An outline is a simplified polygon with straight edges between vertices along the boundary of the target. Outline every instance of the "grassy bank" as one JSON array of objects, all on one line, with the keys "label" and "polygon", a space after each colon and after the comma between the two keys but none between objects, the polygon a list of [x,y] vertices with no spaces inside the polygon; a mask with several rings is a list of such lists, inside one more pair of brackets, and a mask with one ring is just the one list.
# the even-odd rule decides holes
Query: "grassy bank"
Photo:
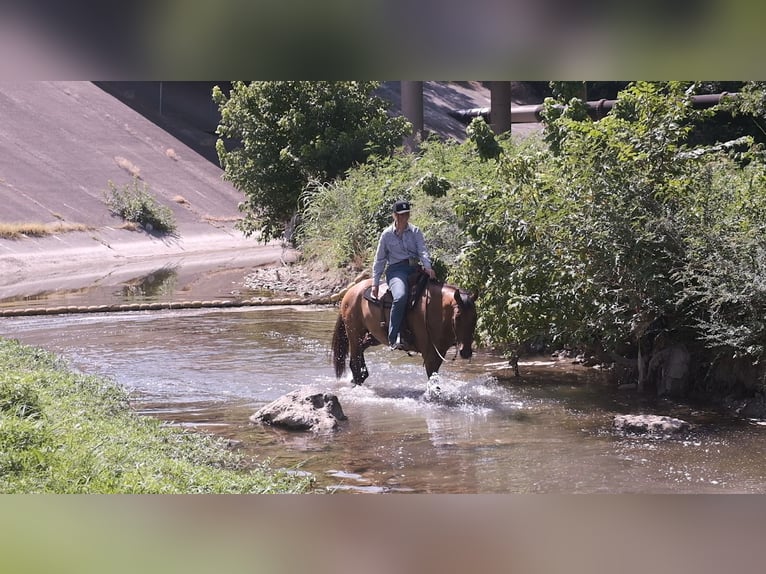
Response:
[{"label": "grassy bank", "polygon": [[308,489],[309,481],[253,463],[226,448],[221,440],[199,433],[163,426],[160,421],[138,415],[130,410],[125,391],[107,379],[74,373],[55,355],[14,341],[0,338],[0,493],[269,493],[302,492]]}]

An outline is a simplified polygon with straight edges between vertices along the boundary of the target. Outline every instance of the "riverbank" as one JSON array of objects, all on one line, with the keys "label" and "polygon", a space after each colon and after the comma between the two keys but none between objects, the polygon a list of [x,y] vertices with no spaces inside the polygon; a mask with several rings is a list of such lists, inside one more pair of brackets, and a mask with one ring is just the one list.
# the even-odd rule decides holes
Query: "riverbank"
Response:
[{"label": "riverbank", "polygon": [[107,379],[78,374],[70,370],[52,353],[0,338],[0,491],[4,493],[76,493],[80,494],[133,493],[288,493],[305,492],[310,486],[310,480],[258,464],[237,453],[226,441],[201,433],[165,426],[159,420],[138,415],[131,410],[129,398],[125,391]]}]

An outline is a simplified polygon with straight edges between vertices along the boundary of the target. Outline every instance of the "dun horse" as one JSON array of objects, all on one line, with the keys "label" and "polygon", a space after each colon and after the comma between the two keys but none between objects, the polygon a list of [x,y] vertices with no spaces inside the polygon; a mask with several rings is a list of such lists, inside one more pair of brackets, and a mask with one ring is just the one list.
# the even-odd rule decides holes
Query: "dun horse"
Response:
[{"label": "dun horse", "polygon": [[[402,335],[410,350],[418,352],[422,355],[428,377],[438,371],[450,347],[456,346],[462,358],[467,359],[472,356],[472,344],[476,322],[475,297],[453,286],[435,282],[427,282],[422,294],[414,298],[414,303],[409,306],[402,329]],[[373,300],[368,294],[373,280],[368,279],[352,286],[342,299],[332,341],[333,361],[337,379],[342,377],[346,370],[346,359],[353,374],[353,384],[361,385],[369,375],[363,353],[368,347],[387,341],[387,326],[391,310],[383,302],[387,299],[382,293],[379,300]]]}]

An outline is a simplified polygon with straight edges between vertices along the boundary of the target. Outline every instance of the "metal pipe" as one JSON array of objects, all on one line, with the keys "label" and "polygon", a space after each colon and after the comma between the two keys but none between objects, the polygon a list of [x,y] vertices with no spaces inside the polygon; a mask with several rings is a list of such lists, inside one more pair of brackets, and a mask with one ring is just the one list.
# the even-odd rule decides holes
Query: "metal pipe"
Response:
[{"label": "metal pipe", "polygon": [[[532,104],[528,105],[511,106],[511,123],[542,123],[541,113],[544,108],[543,104]],[[613,107],[618,100],[601,99],[597,100],[584,102],[592,119],[602,119]],[[705,108],[717,105],[726,97],[736,97],[737,93],[722,92],[718,94],[695,95],[691,97],[693,106],[697,108]],[[450,111],[449,115],[466,124],[476,117],[482,117],[489,122],[491,108],[487,107]],[[556,107],[563,107],[558,103]]]}]

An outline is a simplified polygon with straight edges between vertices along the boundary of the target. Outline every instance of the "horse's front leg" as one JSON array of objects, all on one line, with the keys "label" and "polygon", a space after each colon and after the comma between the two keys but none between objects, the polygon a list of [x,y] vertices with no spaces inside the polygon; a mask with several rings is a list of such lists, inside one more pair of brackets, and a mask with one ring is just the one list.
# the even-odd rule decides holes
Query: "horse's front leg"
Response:
[{"label": "horse's front leg", "polygon": [[443,361],[442,356],[437,352],[435,348],[431,347],[424,354],[423,352],[424,364],[428,378],[438,371]]}]

